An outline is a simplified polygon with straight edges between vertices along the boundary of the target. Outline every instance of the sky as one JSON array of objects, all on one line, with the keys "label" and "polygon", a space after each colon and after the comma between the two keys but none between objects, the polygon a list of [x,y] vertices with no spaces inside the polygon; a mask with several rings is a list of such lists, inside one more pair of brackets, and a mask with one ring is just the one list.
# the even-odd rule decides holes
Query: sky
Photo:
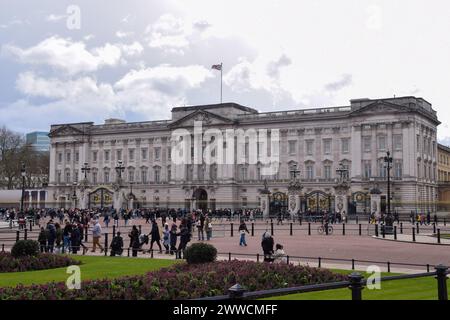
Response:
[{"label": "sky", "polygon": [[438,130],[438,138],[445,143],[450,142],[450,115],[447,104],[450,100],[450,2],[442,0],[425,1],[411,0],[307,0],[225,0],[168,0],[164,1],[144,0],[48,1],[0,0],[0,123],[17,132],[48,131],[51,124],[91,121],[101,125],[106,118],[120,118],[129,121],[137,121],[169,119],[172,107],[216,103],[220,102],[220,72],[210,68],[214,64],[223,63],[223,102],[234,102],[263,111],[272,111],[348,105],[351,98],[385,98],[408,95],[422,97],[432,104],[442,122]]}]

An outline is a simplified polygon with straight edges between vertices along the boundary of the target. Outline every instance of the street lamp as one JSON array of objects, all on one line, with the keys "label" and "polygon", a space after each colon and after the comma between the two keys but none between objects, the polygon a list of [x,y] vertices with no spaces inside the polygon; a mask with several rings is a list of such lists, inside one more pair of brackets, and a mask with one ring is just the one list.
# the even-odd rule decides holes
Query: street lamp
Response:
[{"label": "street lamp", "polygon": [[84,173],[84,180],[87,181],[87,175],[90,171],[91,169],[86,161],[81,169],[82,173]]},{"label": "street lamp", "polygon": [[390,173],[391,165],[393,161],[393,159],[390,155],[390,151],[387,151],[387,153],[383,160],[385,164],[387,172],[387,216],[385,220],[385,225],[390,227],[394,224],[393,223],[391,216],[391,200],[390,179]]},{"label": "street lamp", "polygon": [[122,173],[124,172],[125,168],[122,161],[120,161],[122,160],[118,161],[118,164],[115,168],[116,171],[118,175],[118,180],[121,180],[122,178]]},{"label": "street lamp", "polygon": [[23,214],[24,204],[25,186],[26,168],[24,163],[22,162],[21,170],[22,182],[22,191],[21,198],[20,213]]}]

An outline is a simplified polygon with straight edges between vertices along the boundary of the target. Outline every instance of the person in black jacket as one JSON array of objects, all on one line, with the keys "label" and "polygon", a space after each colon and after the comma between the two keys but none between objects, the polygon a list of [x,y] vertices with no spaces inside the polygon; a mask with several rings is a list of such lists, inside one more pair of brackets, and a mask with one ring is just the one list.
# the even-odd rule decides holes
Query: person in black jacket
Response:
[{"label": "person in black jacket", "polygon": [[184,218],[180,226],[180,232],[176,235],[179,236],[180,236],[180,243],[178,249],[178,258],[181,259],[181,252],[184,251],[188,243],[191,239],[191,233],[188,226],[186,218],[185,220]]},{"label": "person in black jacket", "polygon": [[81,239],[80,238],[80,232],[78,227],[75,223],[72,227],[72,229],[70,235],[70,240],[72,252],[73,254],[77,254],[79,250],[80,246]]},{"label": "person in black jacket", "polygon": [[123,251],[123,239],[121,236],[120,230],[113,239],[110,246],[111,250],[111,252],[110,256],[122,255]]},{"label": "person in black jacket", "polygon": [[40,251],[41,253],[49,251],[48,250],[47,245],[48,231],[46,231],[44,227],[41,227],[41,229],[38,237],[38,241],[40,245]]},{"label": "person in black jacket", "polygon": [[130,237],[130,246],[132,249],[132,256],[135,257],[137,256],[137,253],[140,247],[139,234],[139,232],[136,226],[134,224],[132,228],[132,229],[128,236]]},{"label": "person in black jacket", "polygon": [[267,262],[273,262],[273,258],[272,255],[274,252],[274,248],[273,250],[274,244],[274,240],[270,233],[267,232],[267,231],[263,234],[263,238],[261,244],[263,250],[264,256],[264,261]]},{"label": "person in black jacket", "polygon": [[249,231],[244,220],[241,220],[241,222],[238,230],[239,230],[240,235],[240,239],[239,244],[241,246],[247,246],[245,237],[247,232],[249,235]]},{"label": "person in black jacket", "polygon": [[170,254],[172,255],[177,251],[176,247],[177,239],[177,226],[174,222],[171,227],[170,234]]},{"label": "person in black jacket", "polygon": [[159,253],[162,253],[162,249],[160,241],[160,235],[159,228],[157,224],[156,220],[152,220],[152,228],[150,233],[149,236],[151,235],[150,251],[152,251],[154,242],[158,245],[159,249]]}]

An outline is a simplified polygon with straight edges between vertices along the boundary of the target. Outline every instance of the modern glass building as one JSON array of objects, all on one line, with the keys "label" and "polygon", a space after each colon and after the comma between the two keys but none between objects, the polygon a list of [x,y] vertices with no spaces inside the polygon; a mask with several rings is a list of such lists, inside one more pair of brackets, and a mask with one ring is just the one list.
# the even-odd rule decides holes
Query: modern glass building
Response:
[{"label": "modern glass building", "polygon": [[37,151],[49,151],[50,144],[50,140],[48,136],[48,132],[33,132],[26,134],[26,143],[30,145]]}]

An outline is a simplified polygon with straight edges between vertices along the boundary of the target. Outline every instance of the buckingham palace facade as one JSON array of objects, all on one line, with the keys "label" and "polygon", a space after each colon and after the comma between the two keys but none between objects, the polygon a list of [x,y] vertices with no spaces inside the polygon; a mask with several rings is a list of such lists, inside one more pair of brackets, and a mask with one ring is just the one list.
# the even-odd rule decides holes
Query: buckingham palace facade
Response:
[{"label": "buckingham palace facade", "polygon": [[[231,103],[173,108],[171,120],[126,123],[122,120],[110,119],[99,125],[91,122],[51,125],[50,167],[48,205],[64,207],[154,207],[194,209],[245,208],[256,208],[260,205],[261,189],[270,190],[270,205],[287,206],[288,188],[294,171],[302,186],[301,197],[301,209],[332,209],[338,176],[337,169],[344,168],[349,187],[346,196],[349,213],[371,211],[371,198],[375,195],[381,199],[381,211],[386,211],[387,187],[387,171],[384,159],[389,150],[392,157],[391,170],[391,209],[404,214],[416,209],[434,212],[436,208],[437,192],[437,127],[440,123],[431,104],[422,98],[410,97],[399,97],[384,99],[354,99],[346,106],[261,113],[255,109]],[[180,128],[193,131],[194,123],[201,121],[203,130],[214,128],[224,131],[228,129],[266,129],[269,133],[275,130],[279,131],[279,168],[274,174],[264,175],[261,170],[262,163],[215,163],[175,164],[173,160],[173,133]],[[236,157],[247,156],[252,149],[245,140],[235,145]]]}]

